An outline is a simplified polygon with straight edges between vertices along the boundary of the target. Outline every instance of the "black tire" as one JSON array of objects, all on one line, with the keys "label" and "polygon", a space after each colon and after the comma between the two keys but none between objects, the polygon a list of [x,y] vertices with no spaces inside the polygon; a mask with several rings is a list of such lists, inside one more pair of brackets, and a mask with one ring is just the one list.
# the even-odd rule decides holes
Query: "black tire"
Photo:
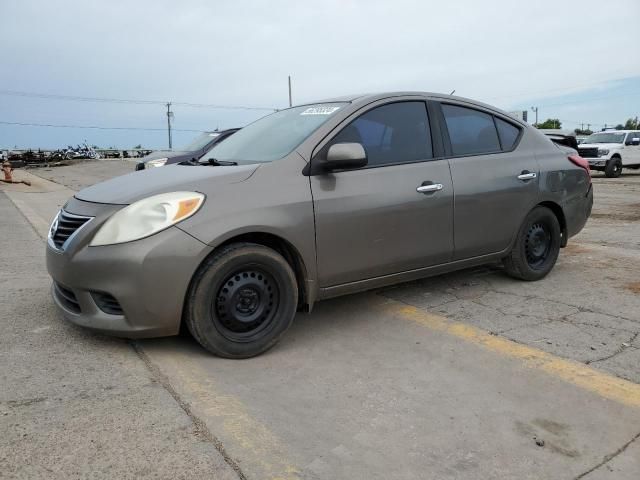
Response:
[{"label": "black tire", "polygon": [[560,251],[561,239],[561,231],[558,219],[550,209],[542,206],[537,206],[526,217],[519,231],[514,247],[510,253],[503,261],[506,273],[512,277],[527,281],[535,281],[544,278],[552,269],[555,264]]},{"label": "black tire", "polygon": [[613,178],[617,178],[621,175],[623,166],[622,165],[622,160],[618,157],[614,157],[607,161],[605,168],[605,173],[606,177]]},{"label": "black tire", "polygon": [[261,354],[276,344],[290,326],[297,310],[298,292],[296,277],[289,263],[276,251],[261,245],[249,243],[237,243],[224,247],[207,259],[195,274],[188,294],[184,320],[193,337],[208,351],[224,358],[248,358]]}]

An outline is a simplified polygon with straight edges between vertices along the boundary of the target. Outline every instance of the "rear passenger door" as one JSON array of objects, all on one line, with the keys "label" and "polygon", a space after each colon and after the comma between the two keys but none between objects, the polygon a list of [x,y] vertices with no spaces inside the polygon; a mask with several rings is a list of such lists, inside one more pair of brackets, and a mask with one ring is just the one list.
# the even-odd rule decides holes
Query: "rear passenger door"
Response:
[{"label": "rear passenger door", "polygon": [[527,213],[537,203],[539,168],[533,151],[519,145],[523,129],[514,122],[485,110],[464,104],[442,103],[441,107],[444,139],[449,161],[454,189],[454,259],[458,260],[500,252],[508,248]]}]

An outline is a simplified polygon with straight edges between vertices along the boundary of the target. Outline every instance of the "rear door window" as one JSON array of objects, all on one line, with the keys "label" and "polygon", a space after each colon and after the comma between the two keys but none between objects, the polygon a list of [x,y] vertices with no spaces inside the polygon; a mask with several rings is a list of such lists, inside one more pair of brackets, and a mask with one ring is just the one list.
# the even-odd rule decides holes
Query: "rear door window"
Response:
[{"label": "rear door window", "polygon": [[501,149],[497,130],[492,115],[473,109],[455,105],[443,104],[442,109],[447,127],[451,144],[453,156],[457,156],[500,152]]},{"label": "rear door window", "polygon": [[376,166],[427,160],[433,158],[433,152],[429,121],[425,103],[417,100],[412,102],[402,102],[384,105],[368,111],[349,124],[331,140],[331,144],[356,142],[362,144],[368,156],[368,166]]}]

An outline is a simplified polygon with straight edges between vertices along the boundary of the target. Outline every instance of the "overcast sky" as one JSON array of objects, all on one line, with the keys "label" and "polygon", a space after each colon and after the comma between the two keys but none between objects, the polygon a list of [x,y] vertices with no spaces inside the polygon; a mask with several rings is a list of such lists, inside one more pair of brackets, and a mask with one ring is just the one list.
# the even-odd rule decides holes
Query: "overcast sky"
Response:
[{"label": "overcast sky", "polygon": [[[167,127],[164,106],[70,101],[5,95],[1,92],[12,91],[74,96],[166,101],[258,107],[285,107],[287,103],[287,75],[292,75],[294,104],[349,93],[402,90],[448,92],[484,101],[508,110],[539,106],[541,119],[558,116],[567,127],[623,122],[628,117],[640,115],[640,0],[480,1],[345,0],[304,1],[110,0],[0,0],[0,118],[0,122],[157,128]],[[166,132],[12,126],[0,124],[0,146],[59,147],[86,141],[100,145],[166,147]],[[232,110],[175,106],[175,129],[198,130],[241,126],[267,112],[251,110]],[[186,143],[195,132],[175,132],[174,144]]]}]

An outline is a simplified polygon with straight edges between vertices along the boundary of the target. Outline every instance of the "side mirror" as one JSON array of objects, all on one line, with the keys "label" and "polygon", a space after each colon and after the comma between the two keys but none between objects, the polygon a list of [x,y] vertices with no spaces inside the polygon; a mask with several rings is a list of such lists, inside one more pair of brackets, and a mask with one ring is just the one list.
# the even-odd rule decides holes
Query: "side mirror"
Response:
[{"label": "side mirror", "polygon": [[338,143],[331,146],[327,151],[326,158],[322,163],[323,168],[326,170],[335,170],[359,168],[367,165],[368,161],[366,152],[363,146],[359,143]]},{"label": "side mirror", "polygon": [[633,138],[631,142],[631,145],[636,146],[640,145],[640,138]]}]

